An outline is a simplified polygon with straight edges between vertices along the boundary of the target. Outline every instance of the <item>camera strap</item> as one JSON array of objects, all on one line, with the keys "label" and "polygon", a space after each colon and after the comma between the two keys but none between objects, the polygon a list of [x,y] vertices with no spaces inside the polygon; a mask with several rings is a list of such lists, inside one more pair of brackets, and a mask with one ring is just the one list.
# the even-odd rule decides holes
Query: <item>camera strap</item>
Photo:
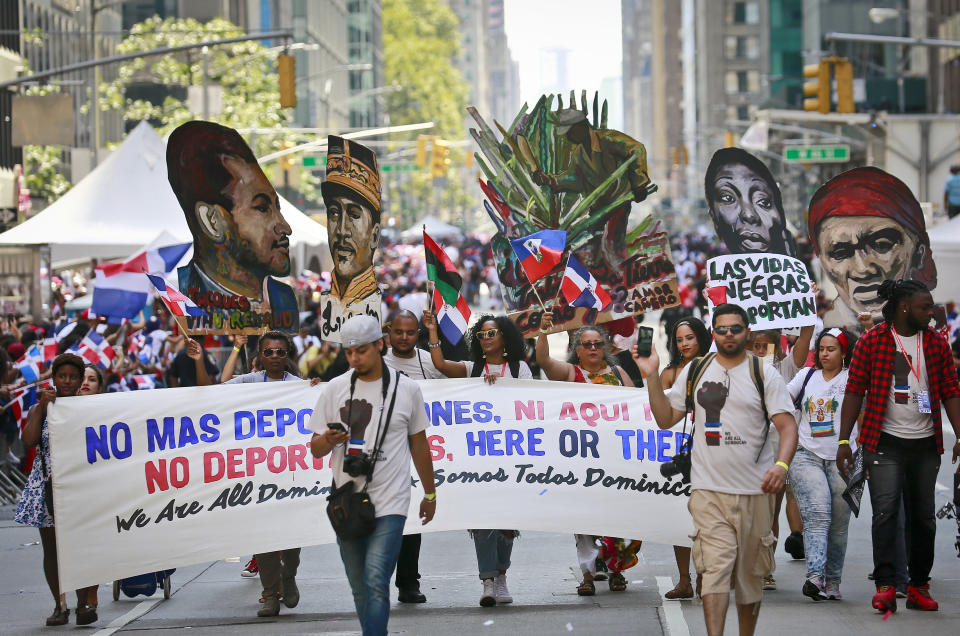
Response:
[{"label": "camera strap", "polygon": [[[380,432],[383,414],[383,410],[381,406],[380,418],[378,420],[378,431],[380,435],[373,450],[373,459],[370,472],[364,485],[363,492],[366,492],[367,488],[372,477],[379,457],[381,447],[385,440],[386,434],[391,421],[395,404],[398,387],[400,380],[400,373],[396,372],[394,387],[387,413],[386,423],[382,427],[382,432]],[[386,389],[389,385],[389,367],[384,365],[384,371],[387,378],[383,395],[383,400],[385,403],[386,395]]]}]

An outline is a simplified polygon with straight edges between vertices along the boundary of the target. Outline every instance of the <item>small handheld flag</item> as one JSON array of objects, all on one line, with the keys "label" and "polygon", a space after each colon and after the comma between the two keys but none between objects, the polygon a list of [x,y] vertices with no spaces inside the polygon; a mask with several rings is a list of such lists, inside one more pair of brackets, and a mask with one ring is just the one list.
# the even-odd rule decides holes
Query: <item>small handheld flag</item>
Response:
[{"label": "small handheld flag", "polygon": [[596,279],[579,261],[575,256],[571,255],[568,260],[561,286],[562,293],[570,306],[592,308],[602,311],[610,305],[612,300],[608,293],[601,287]]},{"label": "small handheld flag", "polygon": [[201,316],[206,315],[195,303],[175,288],[168,286],[162,276],[154,274],[145,274],[156,288],[161,299],[173,315],[178,317],[191,316]]},{"label": "small handheld flag", "polygon": [[436,242],[424,231],[424,245],[428,279],[434,283],[433,304],[438,325],[448,341],[455,345],[460,342],[466,331],[471,312],[461,293],[462,279],[455,265]]},{"label": "small handheld flag", "polygon": [[560,264],[566,245],[566,230],[542,230],[528,236],[515,239],[511,239],[511,244],[526,275],[531,284],[544,277]]}]

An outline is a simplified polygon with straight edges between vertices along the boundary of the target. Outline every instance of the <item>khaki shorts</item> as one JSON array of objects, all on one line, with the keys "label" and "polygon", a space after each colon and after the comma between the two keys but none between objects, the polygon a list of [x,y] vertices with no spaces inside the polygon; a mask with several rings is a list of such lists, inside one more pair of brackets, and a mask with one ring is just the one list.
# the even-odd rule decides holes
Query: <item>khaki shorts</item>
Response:
[{"label": "khaki shorts", "polygon": [[736,495],[704,490],[694,490],[687,505],[694,522],[692,557],[697,572],[703,575],[702,594],[720,593],[728,595],[731,588],[735,590],[736,603],[741,606],[762,600],[762,578],[773,573],[776,540],[772,528],[775,500],[774,495]]}]

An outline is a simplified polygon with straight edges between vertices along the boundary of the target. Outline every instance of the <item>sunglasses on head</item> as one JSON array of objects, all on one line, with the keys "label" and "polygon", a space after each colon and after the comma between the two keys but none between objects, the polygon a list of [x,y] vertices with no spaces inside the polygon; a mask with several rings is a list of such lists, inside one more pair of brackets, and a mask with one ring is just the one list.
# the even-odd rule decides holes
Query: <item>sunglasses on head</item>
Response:
[{"label": "sunglasses on head", "polygon": [[491,339],[495,337],[501,331],[497,328],[487,330],[478,332],[478,337],[482,339]]},{"label": "sunglasses on head", "polygon": [[738,335],[746,330],[746,326],[739,324],[736,324],[728,326],[718,326],[714,327],[714,332],[720,335],[726,335],[728,332],[734,335]]},{"label": "sunglasses on head", "polygon": [[603,341],[581,341],[580,345],[589,350],[599,350],[603,348]]},{"label": "sunglasses on head", "polygon": [[262,350],[262,355],[265,357],[286,357],[288,353],[287,349],[279,348],[266,348]]}]

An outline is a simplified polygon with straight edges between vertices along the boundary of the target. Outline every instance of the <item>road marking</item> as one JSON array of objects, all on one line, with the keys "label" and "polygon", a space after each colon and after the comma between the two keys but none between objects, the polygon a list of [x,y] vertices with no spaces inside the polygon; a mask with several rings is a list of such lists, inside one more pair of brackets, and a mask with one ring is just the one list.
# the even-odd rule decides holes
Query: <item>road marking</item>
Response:
[{"label": "road marking", "polygon": [[[669,636],[690,636],[690,632],[683,616],[682,602],[663,602],[661,599],[661,605],[664,617],[664,622]],[[659,593],[662,599],[664,594],[674,588],[672,578],[663,576],[657,576],[656,579]]]},{"label": "road marking", "polygon": [[161,597],[145,600],[141,602],[127,613],[115,619],[105,628],[94,633],[93,636],[110,636],[120,629],[143,615],[149,611],[158,603],[163,599]]}]

